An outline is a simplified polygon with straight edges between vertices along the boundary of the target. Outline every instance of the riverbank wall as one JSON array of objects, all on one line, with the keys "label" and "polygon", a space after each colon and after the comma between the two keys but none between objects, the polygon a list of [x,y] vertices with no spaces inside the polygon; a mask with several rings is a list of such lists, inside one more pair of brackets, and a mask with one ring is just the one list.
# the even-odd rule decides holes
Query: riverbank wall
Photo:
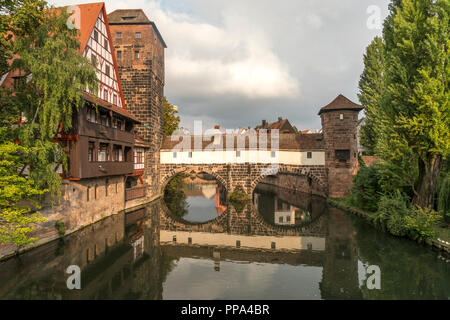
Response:
[{"label": "riverbank wall", "polygon": [[[374,218],[369,214],[359,209],[350,206],[337,199],[329,198],[327,200],[328,204],[332,206],[352,214],[357,216],[363,219],[368,223],[374,226],[374,227],[378,227],[374,221]],[[431,240],[428,240],[423,243],[430,248],[438,251],[444,254],[447,259],[450,257],[450,243],[440,239],[435,239]]]},{"label": "riverbank wall", "polygon": [[[131,211],[135,208],[152,202],[161,197],[161,195],[154,195],[130,201],[125,201],[125,186],[123,177],[111,177],[107,180],[103,179],[88,179],[81,181],[64,181],[61,190],[61,196],[57,199],[53,205],[46,203],[40,211],[41,215],[47,220],[43,223],[36,225],[31,237],[36,238],[36,242],[30,245],[20,248],[13,244],[0,245],[0,261],[15,255],[22,253],[83,229],[107,218],[118,214],[125,211]],[[62,226],[64,230],[59,230],[56,226],[57,221]]]}]

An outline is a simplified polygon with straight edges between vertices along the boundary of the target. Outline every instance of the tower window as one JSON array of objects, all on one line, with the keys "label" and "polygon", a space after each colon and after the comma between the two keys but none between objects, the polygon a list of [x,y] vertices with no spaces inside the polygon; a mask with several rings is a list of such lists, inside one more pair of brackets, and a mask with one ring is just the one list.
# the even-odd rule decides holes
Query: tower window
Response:
[{"label": "tower window", "polygon": [[236,151],[236,157],[241,157],[241,151]]},{"label": "tower window", "polygon": [[276,152],[274,151],[271,152],[271,157],[274,158],[276,157]]},{"label": "tower window", "polygon": [[346,161],[350,159],[350,150],[335,150],[335,158],[340,161]]}]

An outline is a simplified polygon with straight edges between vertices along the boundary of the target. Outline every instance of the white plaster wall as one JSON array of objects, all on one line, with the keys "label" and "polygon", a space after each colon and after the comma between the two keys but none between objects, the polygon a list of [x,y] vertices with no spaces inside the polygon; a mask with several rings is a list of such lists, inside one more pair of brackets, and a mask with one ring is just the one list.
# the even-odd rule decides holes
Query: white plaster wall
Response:
[{"label": "white plaster wall", "polygon": [[173,155],[174,151],[160,151],[160,160],[161,164],[221,164],[260,163],[266,164],[277,163],[289,165],[325,165],[325,152],[321,151],[312,151],[312,159],[307,159],[307,151],[275,151],[275,157],[272,157],[272,151],[244,150],[240,151],[240,157],[237,157],[237,152],[233,150],[234,151],[192,151],[192,157],[189,157],[189,152],[185,151],[176,152],[176,159]]}]

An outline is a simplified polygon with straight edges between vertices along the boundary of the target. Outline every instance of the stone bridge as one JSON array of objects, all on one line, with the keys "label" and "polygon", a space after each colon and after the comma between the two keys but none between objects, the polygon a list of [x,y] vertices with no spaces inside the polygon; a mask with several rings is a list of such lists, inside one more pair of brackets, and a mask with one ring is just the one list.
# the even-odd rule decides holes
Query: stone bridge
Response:
[{"label": "stone bridge", "polygon": [[313,134],[289,133],[275,129],[266,130],[222,131],[218,126],[213,130],[206,130],[208,134],[194,135],[182,134],[164,138],[160,151],[160,184],[161,192],[173,175],[182,172],[190,174],[204,172],[213,176],[230,192],[239,187],[251,196],[257,184],[267,176],[293,175],[304,179],[299,183],[291,178],[279,179],[304,191],[323,196],[342,197],[352,189],[352,177],[358,171],[358,151],[357,140],[358,114],[363,108],[340,94],[336,99],[318,111],[322,121],[322,132]]},{"label": "stone bridge", "polygon": [[206,173],[214,177],[228,192],[232,192],[238,187],[245,191],[247,194],[252,195],[254,190],[258,183],[268,176],[280,175],[285,174],[294,175],[304,180],[305,192],[323,196],[327,195],[328,188],[327,183],[327,173],[324,166],[290,165],[240,164],[207,164],[203,165],[191,164],[161,164],[160,171],[161,193],[163,191],[168,182],[176,175],[180,173],[184,173],[189,175],[202,173]]}]

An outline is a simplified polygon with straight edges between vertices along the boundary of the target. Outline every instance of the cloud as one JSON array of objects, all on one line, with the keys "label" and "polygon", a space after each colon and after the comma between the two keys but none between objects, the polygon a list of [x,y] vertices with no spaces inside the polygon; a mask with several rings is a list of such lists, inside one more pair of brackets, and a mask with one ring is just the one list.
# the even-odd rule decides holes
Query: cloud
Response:
[{"label": "cloud", "polygon": [[[340,93],[357,103],[358,83],[363,67],[363,56],[365,48],[375,36],[382,31],[367,29],[367,8],[374,4],[373,0],[285,0],[275,2],[271,0],[231,0],[221,1],[199,0],[105,0],[108,12],[121,8],[142,8],[150,19],[154,21],[167,44],[165,64],[166,72],[165,94],[170,102],[180,107],[181,126],[192,127],[194,120],[202,120],[206,124],[218,124],[225,128],[256,126],[263,119],[273,121],[280,117],[287,118],[300,129],[320,129],[320,119],[317,115],[320,108],[330,102]],[[382,18],[386,17],[389,0],[378,0],[377,5],[381,8]],[[74,4],[77,0],[49,0],[54,4]]]},{"label": "cloud", "polygon": [[223,25],[219,27],[208,23],[194,21],[188,16],[162,10],[159,3],[153,2],[148,5],[148,9],[152,14],[152,19],[158,22],[158,27],[163,33],[168,42],[169,49],[166,58],[166,78],[171,87],[170,91],[177,91],[177,96],[186,97],[216,97],[234,95],[249,99],[266,98],[297,98],[300,92],[298,80],[291,74],[287,65],[280,60],[270,46],[270,40],[265,37],[262,31],[255,28],[246,28],[244,20],[231,15],[223,17]]}]

